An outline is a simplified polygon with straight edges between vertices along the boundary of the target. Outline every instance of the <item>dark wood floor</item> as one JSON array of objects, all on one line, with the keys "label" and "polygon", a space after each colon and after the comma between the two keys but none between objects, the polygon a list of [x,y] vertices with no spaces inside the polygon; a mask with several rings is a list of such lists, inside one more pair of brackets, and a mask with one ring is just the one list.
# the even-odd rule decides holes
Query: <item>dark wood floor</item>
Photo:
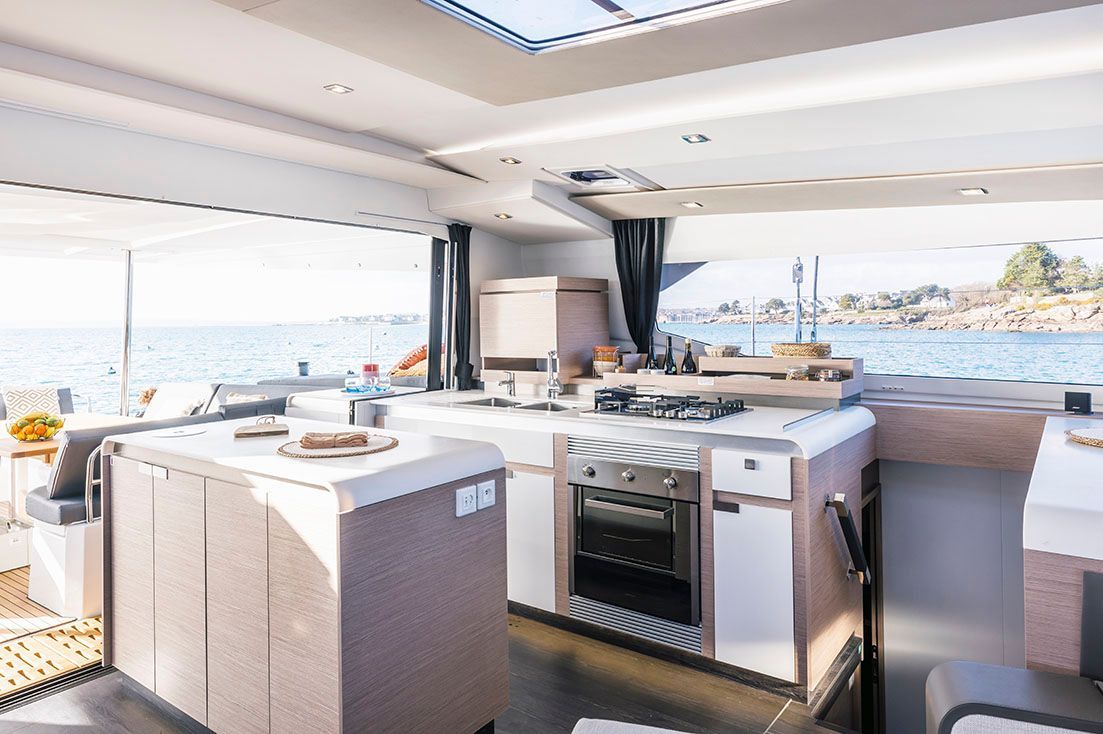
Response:
[{"label": "dark wood floor", "polygon": [[[697,733],[738,734],[824,734],[829,731],[814,724],[799,704],[739,685],[716,676],[638,654],[519,617],[510,616],[511,707],[496,723],[496,734],[568,734],[579,718],[604,718]],[[142,695],[120,673],[112,673],[0,714],[0,734],[80,734],[95,732],[103,734],[170,734],[205,731]]]}]

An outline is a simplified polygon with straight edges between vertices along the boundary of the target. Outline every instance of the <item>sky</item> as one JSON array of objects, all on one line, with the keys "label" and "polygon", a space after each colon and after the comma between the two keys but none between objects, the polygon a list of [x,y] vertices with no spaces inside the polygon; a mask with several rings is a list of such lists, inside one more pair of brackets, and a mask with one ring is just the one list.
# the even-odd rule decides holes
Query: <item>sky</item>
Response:
[{"label": "sky", "polygon": [[[993,283],[1002,275],[1005,262],[1021,245],[1000,245],[915,251],[824,256],[820,259],[819,296],[837,296],[847,292],[862,293],[905,290],[929,283],[950,287],[983,281]],[[664,291],[659,301],[663,308],[710,307],[735,299],[747,303],[751,297],[766,299],[773,297],[793,298],[796,294],[791,278],[792,258],[716,261],[708,264]],[[1103,239],[1047,243],[1062,259],[1080,254],[1091,264],[1103,262]],[[814,251],[801,258],[805,266],[802,296],[811,297]]]},{"label": "sky", "polygon": [[[428,251],[426,247],[426,263],[420,271],[367,271],[299,270],[220,265],[216,276],[206,267],[138,263],[134,268],[134,325],[149,326],[232,323],[282,323],[326,321],[337,316],[382,313],[428,313]],[[5,306],[0,309],[0,328],[43,328],[81,326],[118,326],[123,316],[124,270],[121,262],[61,259],[19,258],[0,255],[0,277],[9,288]]]}]

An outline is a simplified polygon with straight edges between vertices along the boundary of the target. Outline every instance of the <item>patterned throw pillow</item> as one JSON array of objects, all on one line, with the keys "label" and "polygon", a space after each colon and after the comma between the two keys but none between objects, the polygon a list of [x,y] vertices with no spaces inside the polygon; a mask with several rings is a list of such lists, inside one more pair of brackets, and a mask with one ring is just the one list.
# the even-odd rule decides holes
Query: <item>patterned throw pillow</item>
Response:
[{"label": "patterned throw pillow", "polygon": [[0,390],[8,418],[15,419],[32,412],[45,412],[55,415],[60,414],[60,405],[57,388],[4,386]]}]

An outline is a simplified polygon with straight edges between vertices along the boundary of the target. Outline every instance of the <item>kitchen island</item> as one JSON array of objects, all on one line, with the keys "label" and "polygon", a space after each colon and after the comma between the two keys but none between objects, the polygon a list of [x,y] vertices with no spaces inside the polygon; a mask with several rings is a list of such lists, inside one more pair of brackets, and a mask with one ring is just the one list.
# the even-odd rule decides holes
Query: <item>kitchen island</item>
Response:
[{"label": "kitchen island", "polygon": [[434,435],[490,441],[501,447],[507,463],[509,599],[521,613],[609,630],[658,645],[659,651],[694,654],[695,665],[711,660],[736,677],[808,702],[828,694],[851,669],[863,632],[863,586],[845,542],[839,517],[825,508],[825,500],[838,498],[861,535],[863,513],[876,487],[873,415],[861,406],[827,409],[752,405],[749,410],[715,420],[699,422],[593,412],[594,399],[574,394],[549,401],[491,392],[467,391],[426,393],[376,401],[378,426]]},{"label": "kitchen island", "polygon": [[[115,437],[104,443],[105,601],[105,661],[214,732],[477,732],[508,708],[505,530],[506,496],[502,453],[487,443],[386,431],[399,445],[381,453],[342,458],[306,459],[278,456],[276,448],[308,431],[339,431],[341,426],[288,417],[290,436],[234,439],[234,430],[253,419]],[[479,491],[478,506],[461,504],[457,490]]]}]

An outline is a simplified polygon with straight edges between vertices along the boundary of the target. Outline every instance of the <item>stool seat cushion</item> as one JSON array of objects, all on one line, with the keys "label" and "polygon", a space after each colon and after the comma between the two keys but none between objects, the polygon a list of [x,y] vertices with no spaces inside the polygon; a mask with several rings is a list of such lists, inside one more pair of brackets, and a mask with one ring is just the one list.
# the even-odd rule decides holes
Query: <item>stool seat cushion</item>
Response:
[{"label": "stool seat cushion", "polygon": [[[36,520],[55,525],[67,525],[85,521],[86,515],[85,496],[50,498],[47,486],[43,486],[32,490],[26,495],[26,508],[27,514]],[[94,496],[94,511],[98,517],[100,505],[99,491]]]},{"label": "stool seat cushion", "polygon": [[602,720],[580,719],[574,728],[572,734],[681,734],[672,730],[627,723]]}]

